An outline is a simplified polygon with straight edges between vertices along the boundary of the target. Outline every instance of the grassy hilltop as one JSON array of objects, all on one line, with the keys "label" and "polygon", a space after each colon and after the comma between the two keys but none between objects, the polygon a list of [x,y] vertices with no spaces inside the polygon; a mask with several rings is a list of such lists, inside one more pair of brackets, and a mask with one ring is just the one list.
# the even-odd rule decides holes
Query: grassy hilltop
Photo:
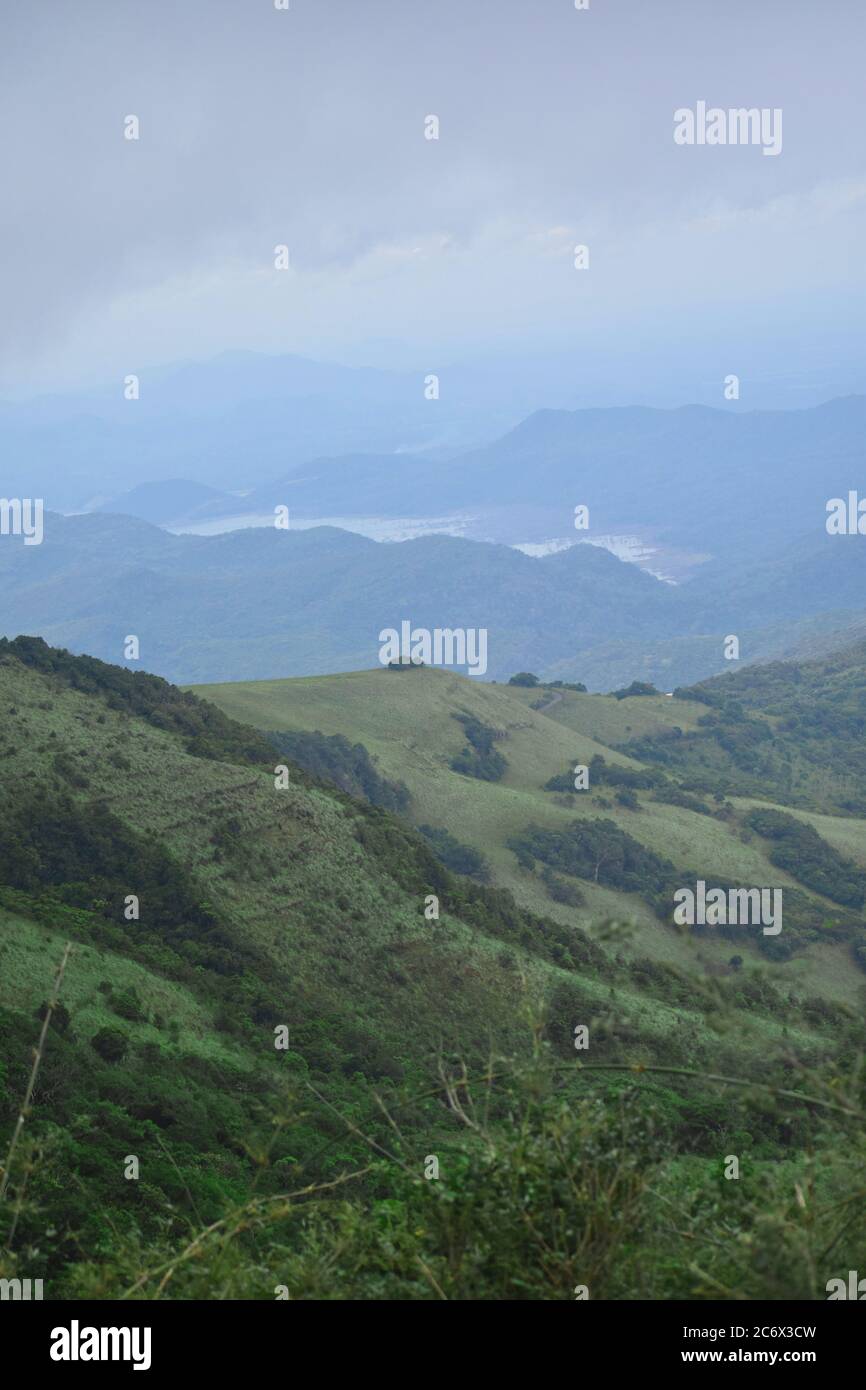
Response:
[{"label": "grassy hilltop", "polygon": [[[494,881],[528,909],[587,930],[609,917],[633,925],[631,952],[660,960],[730,974],[731,941],[711,932],[686,940],[659,917],[655,895],[581,877],[578,901],[559,901],[541,862],[532,871],[511,847],[531,823],[549,833],[566,832],[576,819],[609,821],[657,857],[671,861],[686,883],[692,870],[711,883],[782,887],[804,917],[796,952],[775,966],[785,977],[852,1004],[863,995],[866,978],[852,961],[852,947],[860,943],[862,918],[772,859],[775,844],[750,824],[758,806],[777,806],[815,829],[825,844],[866,868],[866,818],[831,813],[838,788],[855,789],[848,757],[808,763],[795,739],[761,708],[753,718],[772,733],[773,767],[762,768],[763,751],[746,744],[744,757],[729,738],[723,749],[706,727],[727,677],[694,689],[695,699],[648,695],[621,697],[483,683],[440,670],[425,668],[397,674],[381,669],[328,677],[196,687],[231,716],[264,730],[308,730],[363,743],[383,778],[406,785],[411,798],[406,812],[416,824],[438,826],[483,855]],[[466,742],[466,716],[489,729],[506,766],[497,781],[464,775],[451,765]],[[592,774],[589,789],[574,793],[571,772],[576,765],[590,766],[594,758],[604,758],[605,781]],[[657,777],[659,786],[619,786],[614,769]],[[752,934],[737,942],[736,951],[756,961],[763,958]],[[770,667],[744,671],[734,689],[751,688]],[[792,748],[802,765],[799,781],[792,776]],[[564,790],[547,789],[559,777]]]}]

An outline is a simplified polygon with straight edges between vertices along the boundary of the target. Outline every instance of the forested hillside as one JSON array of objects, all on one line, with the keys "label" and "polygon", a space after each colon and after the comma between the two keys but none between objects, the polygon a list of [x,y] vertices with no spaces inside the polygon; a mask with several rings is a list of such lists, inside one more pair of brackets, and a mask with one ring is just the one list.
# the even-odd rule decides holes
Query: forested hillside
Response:
[{"label": "forested hillside", "polygon": [[660,732],[623,744],[623,750],[657,763],[688,771],[698,781],[723,790],[735,786],[748,793],[780,799],[809,809],[863,815],[866,807],[866,645],[862,641],[816,660],[759,665],[675,691],[678,701],[692,701],[707,707],[694,727],[683,735]]}]

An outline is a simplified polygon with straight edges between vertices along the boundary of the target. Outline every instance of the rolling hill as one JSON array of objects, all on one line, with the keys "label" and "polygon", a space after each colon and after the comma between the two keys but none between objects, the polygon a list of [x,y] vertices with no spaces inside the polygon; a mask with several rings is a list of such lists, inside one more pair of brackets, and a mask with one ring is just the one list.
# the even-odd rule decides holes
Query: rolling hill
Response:
[{"label": "rolling hill", "polygon": [[[585,929],[607,918],[631,924],[631,952],[714,972],[729,970],[730,940],[711,934],[687,943],[665,923],[650,885],[638,893],[597,881],[579,881],[580,903],[561,900],[561,881],[539,862],[529,867],[513,847],[531,824],[551,835],[565,833],[577,817],[594,825],[601,817],[659,859],[669,860],[683,880],[783,887],[791,898],[790,959],[778,969],[828,996],[853,1002],[862,997],[864,982],[856,953],[863,940],[863,916],[807,886],[772,861],[773,844],[754,832],[749,817],[763,803],[822,815],[826,842],[861,860],[866,850],[866,769],[858,750],[844,761],[832,790],[828,773],[798,780],[790,775],[799,731],[764,713],[754,716],[762,741],[757,751],[741,719],[737,726],[743,752],[733,744],[729,727],[716,730],[712,705],[701,700],[703,690],[762,688],[766,673],[777,671],[776,686],[790,691],[803,683],[798,669],[767,666],[716,680],[679,698],[637,696],[629,698],[480,684],[428,668],[399,674],[379,670],[302,680],[239,683],[195,688],[231,716],[265,731],[313,731],[363,744],[382,778],[406,786],[411,798],[407,813],[417,825],[439,827],[484,857],[495,884],[508,889],[528,909]],[[487,729],[506,766],[495,781],[465,774],[453,766],[466,742],[466,718]],[[837,660],[850,675],[852,709],[847,717],[862,728],[863,649]],[[572,792],[572,768],[602,757],[605,765],[587,791]],[[841,724],[846,715],[824,704],[827,688],[818,683],[808,696]],[[757,959],[767,943],[748,939],[736,949]],[[707,744],[721,756],[707,760],[687,751]],[[761,760],[768,757],[786,774],[772,781]],[[547,784],[565,775],[564,787],[556,791]],[[808,707],[802,721],[821,726]],[[617,784],[611,769],[632,774]],[[815,744],[819,761],[830,745]],[[655,784],[639,785],[649,769]],[[725,755],[715,732],[734,753]]]},{"label": "rolling hill", "polygon": [[[0,705],[4,710],[0,852],[0,1148],[9,1185],[0,1201],[0,1277],[43,1276],[49,1297],[288,1297],[571,1301],[578,1279],[600,1297],[823,1297],[823,1282],[855,1259],[858,1232],[836,1206],[863,1160],[862,1075],[849,1061],[862,1030],[862,1005],[833,1000],[773,961],[706,974],[622,949],[616,935],[594,939],[574,921],[530,912],[499,887],[450,873],[406,820],[309,777],[253,728],[159,679],[23,639],[0,643]],[[620,700],[584,697],[598,725],[580,736],[566,725],[582,707],[567,695],[543,712],[527,708],[527,692],[473,684],[435,671],[335,677],[377,749],[393,743],[414,797],[468,837],[473,816],[499,818],[494,833],[545,813],[540,781],[579,751],[630,767],[601,737],[665,730],[671,699]],[[328,681],[276,682],[266,712],[301,728],[304,691],[319,727],[338,720]],[[508,772],[483,787],[441,762],[500,721]],[[745,1181],[718,1188],[724,1154],[740,1154]],[[793,1183],[808,1183],[820,1208],[807,1218],[789,1196]],[[21,1137],[7,1147],[30,1076],[36,1080]],[[265,707],[256,685],[238,688],[251,716]],[[576,1055],[574,1036],[586,1026],[590,1051]],[[736,869],[759,862],[746,844]]]},{"label": "rolling hill", "polygon": [[369,664],[378,657],[380,631],[408,619],[424,627],[486,627],[489,631],[489,676],[508,674],[517,664],[540,664],[608,632],[632,632],[639,622],[667,630],[675,622],[676,602],[669,587],[596,547],[579,546],[565,554],[538,561],[512,549],[436,535],[387,546],[336,528],[289,531],[262,528],[209,537],[176,536],[132,518],[94,515],[66,518],[48,514],[42,546],[0,545],[0,578],[4,586],[3,626],[8,635],[24,630],[104,658],[122,660],[125,634],[138,634],[144,668],[186,682],[249,675],[318,673]]},{"label": "rolling hill", "polygon": [[752,574],[742,567],[674,588],[596,545],[580,544],[536,559],[508,546],[434,534],[388,545],[334,527],[288,530],[265,526],[212,536],[173,535],[139,518],[101,514],[66,517],[47,512],[43,544],[28,547],[15,535],[0,537],[0,582],[3,586],[2,631],[9,637],[23,631],[103,659],[123,662],[126,636],[139,637],[141,667],[182,683],[319,674],[370,667],[378,658],[379,632],[407,620],[423,628],[486,629],[489,659],[483,679],[503,680],[521,668],[607,690],[640,676],[667,691],[725,670],[725,637],[738,635],[742,662],[772,659],[811,642],[827,647],[863,620],[865,549],[861,537],[813,537],[800,543],[793,566],[789,556],[763,559]]}]

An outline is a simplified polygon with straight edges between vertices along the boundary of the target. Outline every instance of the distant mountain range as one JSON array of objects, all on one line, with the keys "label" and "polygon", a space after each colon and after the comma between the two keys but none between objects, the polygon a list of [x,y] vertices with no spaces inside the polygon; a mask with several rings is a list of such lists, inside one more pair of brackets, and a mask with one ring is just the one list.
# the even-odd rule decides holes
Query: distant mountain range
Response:
[{"label": "distant mountain range", "polygon": [[[489,379],[456,374],[448,400],[426,400],[418,375],[361,370],[242,353],[149,375],[138,401],[124,401],[121,390],[77,398],[78,415],[60,398],[0,409],[4,496],[44,496],[48,511],[44,544],[26,547],[15,535],[0,535],[1,629],[11,637],[23,632],[111,661],[122,661],[125,636],[139,637],[142,666],[182,683],[342,672],[377,665],[380,631],[408,622],[423,629],[486,629],[488,636],[486,679],[503,680],[519,668],[604,690],[641,678],[667,690],[729,669],[723,641],[736,635],[742,662],[825,651],[858,634],[866,612],[866,539],[826,534],[826,502],[853,489],[866,497],[866,397],[853,396],[801,411],[624,408],[538,411],[501,434],[508,412]],[[277,508],[289,508],[290,529],[264,524]],[[575,507],[588,508],[588,526],[575,530]]]},{"label": "distant mountain range", "polygon": [[738,407],[534,409],[534,403],[575,398],[560,375],[546,384],[534,377],[459,369],[443,371],[437,399],[426,399],[424,373],[353,369],[291,357],[229,352],[216,360],[142,373],[139,400],[125,400],[121,380],[115,389],[15,404],[0,402],[0,491],[7,496],[42,496],[48,509],[62,512],[108,510],[186,529],[235,524],[237,516],[262,519],[282,504],[298,522],[348,524],[354,519],[430,519],[469,539],[540,545],[575,540],[574,507],[589,507],[588,539],[633,537],[647,567],[679,579],[715,563],[723,576],[822,526],[827,500],[857,487],[866,494],[862,444],[866,429],[866,396],[851,396],[799,411],[748,411]]},{"label": "distant mountain range", "polygon": [[[244,496],[220,496],[188,510],[188,523],[245,513],[261,517],[282,504],[298,519],[369,517],[451,517],[454,529],[468,537],[515,544],[574,539],[574,508],[589,507],[588,539],[612,535],[638,537],[647,551],[646,564],[680,577],[700,563],[714,559],[728,576],[732,559],[752,565],[758,556],[823,525],[827,500],[858,486],[866,492],[861,442],[866,432],[866,397],[849,397],[804,411],[735,413],[695,406],[677,410],[621,409],[537,412],[487,446],[444,459],[418,455],[358,453],[307,460],[276,479],[251,488]],[[159,521],[176,521],[178,498],[171,492]]]},{"label": "distant mountain range", "polygon": [[[302,467],[315,457],[364,451],[404,458],[424,449],[434,458],[488,441],[519,421],[545,394],[533,379],[507,385],[494,372],[454,368],[444,372],[441,398],[430,401],[425,394],[425,376],[436,369],[393,371],[346,367],[290,355],[272,356],[249,352],[227,352],[210,361],[139,371],[134,363],[126,365],[111,388],[0,404],[0,452],[3,495],[43,496],[51,510],[86,510],[117,499],[140,484],[182,479],[239,494]],[[137,374],[138,399],[126,399],[125,384],[128,374]],[[553,399],[570,399],[560,388],[553,391]]]},{"label": "distant mountain range", "polygon": [[860,537],[828,537],[824,531],[724,575],[717,567],[682,587],[669,586],[596,546],[580,545],[536,559],[509,547],[435,534],[399,544],[380,544],[345,530],[253,528],[210,537],[175,535],[136,518],[97,514],[69,517],[47,514],[43,544],[26,547],[18,536],[0,537],[1,629],[6,635],[33,634],[70,649],[121,663],[127,635],[139,637],[141,667],[184,683],[305,675],[374,667],[379,663],[379,632],[408,620],[417,628],[487,629],[488,663],[484,679],[503,680],[521,668],[549,678],[580,679],[593,689],[608,689],[639,677],[665,690],[729,669],[723,639],[736,634],[742,662],[778,657],[799,643],[807,655],[812,641],[829,650],[858,630],[866,609],[866,545]]}]

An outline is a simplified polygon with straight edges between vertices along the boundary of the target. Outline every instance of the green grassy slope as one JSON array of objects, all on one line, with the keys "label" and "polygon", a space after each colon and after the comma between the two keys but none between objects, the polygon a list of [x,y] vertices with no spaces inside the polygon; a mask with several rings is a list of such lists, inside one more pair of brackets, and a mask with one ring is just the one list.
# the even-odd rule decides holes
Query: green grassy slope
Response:
[{"label": "green grassy slope", "polygon": [[[732,800],[724,816],[712,798],[702,797],[709,814],[655,800],[651,793],[638,791],[636,809],[621,805],[608,785],[565,797],[543,790],[548,779],[601,753],[608,763],[637,768],[642,765],[620,751],[648,740],[695,734],[709,709],[696,701],[661,696],[625,698],[482,684],[439,670],[423,669],[400,675],[378,670],[299,680],[242,683],[196,688],[229,714],[262,729],[305,729],[343,735],[366,745],[384,776],[404,782],[413,796],[408,814],[417,822],[440,826],[487,857],[495,881],[531,910],[548,914],[567,925],[587,928],[608,917],[632,924],[631,952],[671,962],[686,961],[712,973],[729,970],[730,940],[709,935],[687,940],[671,930],[641,896],[581,880],[582,906],[553,901],[540,875],[522,868],[507,843],[530,823],[562,831],[577,817],[609,819],[653,852],[712,881],[804,890],[793,876],[770,862],[768,844],[741,824],[752,802]],[[814,990],[852,1002],[861,996],[863,973],[852,964],[849,943],[830,945],[815,939],[802,958],[776,967],[782,977],[808,978]],[[464,739],[459,713],[469,714],[498,732],[497,746],[509,764],[500,782],[487,782],[461,775],[449,766]],[[841,818],[824,838],[852,857],[861,822]],[[819,894],[807,895],[820,912],[832,918],[838,909]],[[747,937],[737,951],[757,959],[754,941]]]},{"label": "green grassy slope", "polygon": [[[199,891],[236,932],[265,951],[277,970],[291,974],[295,994],[313,993],[321,1003],[343,997],[346,981],[354,979],[359,1008],[386,1019],[393,1010],[395,988],[372,963],[390,949],[425,959],[424,942],[430,938],[421,913],[422,903],[398,894],[386,875],[374,871],[355,835],[361,808],[310,785],[297,771],[287,789],[275,790],[273,773],[263,766],[242,767],[189,755],[174,735],[96,704],[89,695],[53,688],[38,674],[7,662],[0,667],[0,705],[8,710],[4,776],[25,785],[39,781],[55,748],[87,780],[78,795],[98,802],[148,840],[157,838],[194,879]],[[461,961],[459,973],[471,978],[473,953],[485,946],[477,933],[462,932],[458,921],[453,927],[460,940],[448,952],[436,951],[424,969],[447,970],[452,951]],[[456,1030],[473,1018],[474,1001],[459,988],[449,990],[448,1011]],[[431,1013],[430,981],[418,991],[412,1007],[448,1030],[439,1002]],[[147,904],[143,901],[141,922],[129,926],[130,936],[147,938]],[[368,955],[370,970],[358,976],[358,952]],[[333,959],[331,968],[323,970],[323,957]]]},{"label": "green grassy slope", "polygon": [[[534,817],[551,826],[565,823],[570,816],[542,791],[543,783],[577,759],[587,763],[598,752],[624,763],[592,737],[576,735],[512,698],[509,688],[475,682],[445,672],[425,669],[403,677],[379,670],[295,681],[259,682],[195,688],[230,714],[261,729],[305,728],[359,739],[370,751],[384,775],[404,781],[414,798],[410,813],[418,823],[438,824],[488,856],[497,883],[509,889],[525,906],[583,925],[601,916],[635,913],[652,928],[653,914],[603,888],[589,891],[587,908],[576,915],[553,904],[541,886],[521,873],[505,841]],[[469,713],[503,735],[499,746],[509,762],[501,782],[486,783],[451,771],[450,762],[465,742],[456,713]]]},{"label": "green grassy slope", "polygon": [[[856,1081],[839,1071],[863,1025],[860,1013],[823,1002],[805,979],[792,991],[771,965],[691,978],[639,953],[595,945],[575,922],[530,915],[499,890],[452,876],[400,819],[315,782],[292,766],[287,788],[274,786],[274,753],[254,732],[162,682],[25,642],[0,645],[0,708],[4,715],[0,815],[0,1158],[4,1160],[63,943],[73,946],[41,1060],[23,1144],[11,1161],[10,1201],[0,1204],[0,1273],[45,1276],[51,1296],[114,1296],[134,1288],[155,1296],[272,1298],[276,1283],[303,1297],[569,1298],[581,1274],[599,1297],[709,1296],[690,1262],[752,1297],[792,1288],[790,1268],[836,1272],[829,1259],[798,1265],[760,1235],[767,1190],[784,1207],[784,1182],[804,1180],[807,1147],[826,1142],[827,1115],[809,1101],[777,1099],[774,1087],[815,1087],[844,1118],[856,1100]],[[352,677],[354,699],[375,726],[368,742],[381,760],[396,746],[407,783],[415,761],[440,798],[441,814],[468,839],[474,821],[498,816],[498,834],[526,819],[571,815],[537,785],[576,751],[588,759],[599,747],[504,691],[429,672],[394,677],[382,672]],[[469,782],[446,766],[464,738],[455,708],[497,728],[510,763],[502,783]],[[319,699],[314,725],[336,728],[335,683],[302,680],[272,687],[266,723],[301,723],[298,690]],[[720,1154],[742,1152],[750,1180],[728,1190],[725,1220],[760,1244],[761,1261],[752,1269],[749,1240],[722,1247],[714,1235]],[[248,1234],[204,1239],[199,1262],[177,1257],[195,1232],[235,1211]],[[837,1161],[823,1163],[821,1184],[831,1198],[848,1171]],[[576,1059],[571,1034],[580,1022],[591,1030],[590,1054]],[[663,1207],[675,1195],[681,1204],[680,1234],[672,1239]],[[299,1207],[281,1194],[336,1183]],[[442,1156],[442,1182],[423,1181],[428,1155]],[[462,1077],[484,1072],[478,1108]],[[274,1050],[274,1027],[289,1026],[289,1051]],[[140,920],[126,921],[124,899],[141,896]],[[850,1259],[850,1232],[834,1243],[834,1259]],[[738,1077],[745,1087],[703,1081],[705,1072]],[[130,1154],[141,1162],[140,1180],[123,1179]],[[424,917],[428,895],[440,898],[439,920]],[[818,1222],[813,1238],[826,1248],[834,1232]],[[793,1283],[815,1297],[814,1277]]]},{"label": "green grassy slope", "polygon": [[[109,1236],[112,1200],[124,1204],[119,1165],[125,1153],[139,1154],[151,1175],[132,1210],[135,1221],[178,1223],[168,1204],[187,1205],[187,1188],[201,1211],[252,1181],[257,1167],[246,1150],[282,1107],[285,1088],[314,1077],[334,1102],[421,1077],[440,1046],[479,1056],[495,1035],[504,1047],[517,1039],[523,988],[550,989],[563,972],[530,924],[493,915],[434,862],[420,841],[407,847],[386,817],[314,784],[295,768],[288,789],[275,789],[272,764],[242,758],[254,740],[239,730],[235,763],[196,755],[175,727],[176,693],[159,681],[146,719],[110,690],[73,689],[67,677],[24,664],[9,646],[0,655],[0,708],[4,713],[0,873],[0,1037],[4,1094],[0,1131],[8,1131],[24,1089],[39,1025],[35,1010],[47,1000],[65,939],[76,943],[61,992],[66,1018],[44,1061],[35,1102],[59,1137],[36,1208],[22,1230],[35,1238],[50,1210],[56,1237],[42,1245],[54,1271],[64,1265],[69,1221],[80,1221],[96,1249]],[[76,844],[95,823],[122,828],[164,856],[157,864],[172,865],[230,943],[212,968],[198,945],[210,929],[178,939],[163,918],[124,859],[128,845],[101,847],[110,862],[99,885],[84,880],[95,846],[76,859]],[[36,860],[15,854],[27,835],[32,795],[51,823],[51,845],[70,855],[66,874],[39,873]],[[304,1165],[327,1139],[320,1116],[297,1124],[290,1141],[279,1142],[273,1162]],[[123,1035],[127,1056],[112,1065],[94,1051],[93,1040],[106,1028]],[[59,1208],[60,1174],[71,1167],[80,1174],[64,1221]],[[114,1177],[106,1212],[92,1200],[95,1167]],[[123,912],[126,893],[141,893],[141,920],[126,922]],[[431,923],[422,915],[428,891],[440,895],[441,918]],[[274,1026],[290,1027],[290,1053],[274,1051]],[[110,1135],[97,1157],[88,1156],[94,1125]],[[347,1146],[331,1137],[331,1163],[346,1160]],[[150,678],[119,673],[134,692]]]}]

